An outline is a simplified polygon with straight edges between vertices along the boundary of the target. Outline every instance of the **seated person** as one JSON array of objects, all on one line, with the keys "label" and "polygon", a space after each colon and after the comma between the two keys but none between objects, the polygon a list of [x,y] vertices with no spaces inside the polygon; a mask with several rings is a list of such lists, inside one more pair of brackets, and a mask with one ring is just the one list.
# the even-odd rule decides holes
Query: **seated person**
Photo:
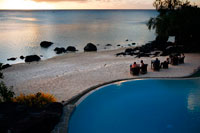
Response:
[{"label": "seated person", "polygon": [[146,74],[147,72],[147,66],[149,65],[145,64],[144,64],[143,60],[141,60],[140,71],[141,74]]},{"label": "seated person", "polygon": [[134,64],[130,65],[130,73],[134,75],[138,75],[139,73],[140,68],[136,63],[135,61]]},{"label": "seated person", "polygon": [[172,56],[170,56],[172,66],[173,65],[178,65],[178,56],[174,55]]},{"label": "seated person", "polygon": [[159,61],[157,57],[156,59],[153,63],[153,70],[158,71],[160,70],[160,59]]},{"label": "seated person", "polygon": [[167,61],[162,62],[161,65],[163,69],[168,69],[169,59],[168,57],[166,60]]},{"label": "seated person", "polygon": [[184,60],[185,56],[183,52],[178,58],[178,62],[179,64],[183,64],[184,62]]},{"label": "seated person", "polygon": [[135,61],[132,65],[132,68],[138,67],[138,66]]}]

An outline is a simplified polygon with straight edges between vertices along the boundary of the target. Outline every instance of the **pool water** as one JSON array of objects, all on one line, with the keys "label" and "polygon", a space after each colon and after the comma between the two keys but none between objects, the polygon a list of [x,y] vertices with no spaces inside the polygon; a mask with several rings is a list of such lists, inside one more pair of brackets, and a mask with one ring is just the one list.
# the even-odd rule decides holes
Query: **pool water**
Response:
[{"label": "pool water", "polygon": [[123,82],[119,82],[115,84],[108,85],[98,89],[89,95],[80,102],[70,118],[68,132],[71,133],[200,133],[200,78],[193,78],[189,79],[158,79],[136,80],[129,81]]}]

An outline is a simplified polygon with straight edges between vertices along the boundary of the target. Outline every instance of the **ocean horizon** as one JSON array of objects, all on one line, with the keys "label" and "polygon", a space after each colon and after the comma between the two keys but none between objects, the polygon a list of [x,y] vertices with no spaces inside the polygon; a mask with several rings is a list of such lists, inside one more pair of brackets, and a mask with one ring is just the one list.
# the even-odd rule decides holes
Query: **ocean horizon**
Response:
[{"label": "ocean horizon", "polygon": [[[149,31],[146,24],[151,17],[157,16],[158,12],[152,9],[104,9],[86,10],[82,9],[74,10],[48,10],[0,10],[0,58],[0,62],[5,63],[14,64],[19,63],[23,63],[24,61],[18,58],[22,55],[25,56],[34,54],[43,56],[42,59],[47,59],[56,56],[56,54],[53,49],[57,47],[62,47],[75,46],[79,51],[77,52],[83,52],[83,49],[86,44],[91,42],[97,45],[98,51],[112,49],[116,49],[122,47],[127,47],[134,43],[137,45],[142,45],[146,43],[155,39],[155,35],[153,30]],[[54,43],[52,46],[46,49],[40,47],[40,41],[50,41]],[[7,59],[12,57],[17,57],[17,60],[13,61],[7,61]],[[112,44],[112,47],[107,47],[106,44]]]}]

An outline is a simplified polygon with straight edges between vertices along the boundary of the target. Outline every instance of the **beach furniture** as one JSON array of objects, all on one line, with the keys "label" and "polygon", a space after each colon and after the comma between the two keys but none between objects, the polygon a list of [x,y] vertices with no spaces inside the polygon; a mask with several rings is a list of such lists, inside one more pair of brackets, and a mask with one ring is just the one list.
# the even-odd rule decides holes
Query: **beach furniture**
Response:
[{"label": "beach furniture", "polygon": [[168,69],[168,67],[169,63],[166,61],[165,61],[161,63],[162,68],[164,69]]},{"label": "beach furniture", "polygon": [[140,67],[134,67],[133,69],[131,64],[130,67],[130,73],[133,75],[139,75],[140,69]]},{"label": "beach furniture", "polygon": [[148,64],[144,64],[141,68],[140,66],[140,73],[142,74],[146,74],[147,72],[147,68]]},{"label": "beach furniture", "polygon": [[178,63],[180,64],[184,64],[184,58],[186,57],[181,57],[179,58],[178,59]]},{"label": "beach furniture", "polygon": [[171,59],[171,65],[178,65],[179,61],[178,56],[172,56]]},{"label": "beach furniture", "polygon": [[159,71],[161,67],[160,62],[155,60],[152,60],[151,63],[151,69],[153,69],[155,71]]}]

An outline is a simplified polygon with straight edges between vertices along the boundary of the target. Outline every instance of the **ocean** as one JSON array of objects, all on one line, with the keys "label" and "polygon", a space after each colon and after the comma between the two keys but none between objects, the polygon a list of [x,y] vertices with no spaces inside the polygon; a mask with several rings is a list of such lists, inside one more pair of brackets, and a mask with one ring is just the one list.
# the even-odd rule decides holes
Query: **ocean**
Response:
[{"label": "ocean", "polygon": [[[44,56],[41,59],[47,59],[56,56],[55,52],[53,51],[55,47],[62,47],[75,46],[79,51],[77,52],[82,52],[85,45],[90,42],[97,44],[98,51],[103,50],[115,49],[122,47],[127,47],[129,44],[136,43],[136,45],[142,45],[146,43],[155,39],[155,31],[149,31],[146,25],[150,17],[154,17],[158,15],[157,10],[31,10],[27,11],[23,10],[17,11],[0,10],[0,62],[12,64],[25,62],[18,58],[22,55],[25,56],[35,54]],[[50,47],[46,49],[40,47],[40,42],[45,40],[55,43]],[[7,61],[7,59],[13,57],[17,57],[17,61]],[[104,46],[107,44],[112,44],[112,46]],[[120,43],[120,47],[116,46]]]}]

